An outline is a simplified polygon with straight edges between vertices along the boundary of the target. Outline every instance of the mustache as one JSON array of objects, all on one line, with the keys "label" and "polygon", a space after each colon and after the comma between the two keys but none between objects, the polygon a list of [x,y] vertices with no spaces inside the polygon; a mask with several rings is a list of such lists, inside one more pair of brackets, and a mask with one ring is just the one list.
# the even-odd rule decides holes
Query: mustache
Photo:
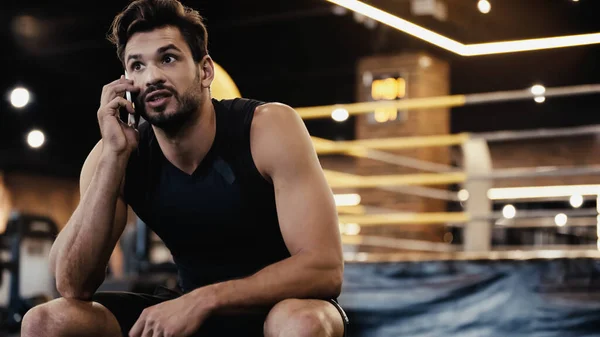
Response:
[{"label": "mustache", "polygon": [[145,102],[147,96],[153,92],[155,91],[162,90],[166,90],[170,92],[174,97],[177,97],[177,93],[175,89],[164,85],[159,83],[154,85],[148,86],[148,88],[142,93],[138,96],[138,100],[141,102]]}]

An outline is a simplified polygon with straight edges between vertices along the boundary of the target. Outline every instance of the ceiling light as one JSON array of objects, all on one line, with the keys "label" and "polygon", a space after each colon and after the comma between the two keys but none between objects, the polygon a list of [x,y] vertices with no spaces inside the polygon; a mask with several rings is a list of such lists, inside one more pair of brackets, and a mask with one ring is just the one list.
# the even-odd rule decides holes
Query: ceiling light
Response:
[{"label": "ceiling light", "polygon": [[30,94],[28,90],[24,88],[16,88],[11,92],[10,97],[10,101],[12,105],[16,108],[22,108],[26,106],[29,102],[30,96]]},{"label": "ceiling light", "polygon": [[534,85],[533,85],[530,90],[533,95],[540,96],[545,94],[546,90],[547,89],[543,86],[538,84]]},{"label": "ceiling light", "polygon": [[478,8],[481,13],[486,14],[490,12],[491,8],[491,3],[487,0],[480,0],[477,5]]},{"label": "ceiling light", "polygon": [[463,56],[475,56],[549,49],[588,45],[600,43],[600,33],[583,34],[522,40],[483,43],[466,45],[439,34],[389,13],[357,0],[326,0],[382,23],[411,35],[442,48]]},{"label": "ceiling light", "polygon": [[572,207],[577,208],[581,207],[583,204],[583,200],[584,202],[583,196],[579,194],[575,194],[570,197],[570,203]]},{"label": "ceiling light", "polygon": [[516,215],[516,208],[512,205],[509,204],[504,206],[502,212],[503,216],[507,219],[511,219],[515,217]]},{"label": "ceiling light", "polygon": [[497,200],[529,199],[540,198],[557,198],[570,197],[575,194],[578,194],[583,196],[590,195],[597,196],[600,192],[600,185],[560,185],[556,186],[543,186],[521,187],[499,188],[493,188],[487,191],[488,199]]},{"label": "ceiling light", "polygon": [[338,109],[336,109],[333,111],[331,116],[334,121],[341,122],[346,121],[349,117],[349,113],[346,109],[340,108]]},{"label": "ceiling light", "polygon": [[560,227],[565,226],[568,220],[568,218],[566,214],[562,213],[555,215],[555,224]]},{"label": "ceiling light", "polygon": [[28,145],[33,148],[38,148],[42,146],[44,144],[45,138],[44,134],[40,131],[38,130],[34,130],[28,133],[27,139]]}]

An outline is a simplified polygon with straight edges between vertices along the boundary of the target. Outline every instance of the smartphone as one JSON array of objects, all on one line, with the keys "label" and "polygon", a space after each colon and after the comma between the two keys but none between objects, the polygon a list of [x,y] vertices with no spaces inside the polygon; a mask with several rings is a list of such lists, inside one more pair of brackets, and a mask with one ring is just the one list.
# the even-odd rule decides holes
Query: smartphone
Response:
[{"label": "smartphone", "polygon": [[[127,113],[128,119],[128,125],[133,127],[137,129],[138,126],[137,123],[135,114],[133,114]],[[127,91],[126,92],[126,98],[129,102],[133,103],[132,104],[135,111],[135,102],[133,101],[131,92]],[[129,79],[127,71],[126,70],[124,74],[126,79]]]}]

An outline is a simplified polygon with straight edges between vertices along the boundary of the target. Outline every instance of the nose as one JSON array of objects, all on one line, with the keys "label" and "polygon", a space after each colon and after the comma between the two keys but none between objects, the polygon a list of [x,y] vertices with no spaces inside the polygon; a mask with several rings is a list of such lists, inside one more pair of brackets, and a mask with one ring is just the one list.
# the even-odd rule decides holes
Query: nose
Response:
[{"label": "nose", "polygon": [[147,87],[159,84],[164,84],[166,80],[166,79],[163,72],[162,72],[160,68],[153,65],[148,65],[144,75],[145,75],[145,82],[144,80],[146,87]]}]

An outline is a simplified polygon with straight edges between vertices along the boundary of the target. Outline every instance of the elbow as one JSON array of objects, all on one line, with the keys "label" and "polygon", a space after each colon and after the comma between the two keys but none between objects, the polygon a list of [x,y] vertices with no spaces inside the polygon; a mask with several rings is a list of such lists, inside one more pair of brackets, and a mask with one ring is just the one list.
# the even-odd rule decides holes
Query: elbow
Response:
[{"label": "elbow", "polygon": [[336,299],[341,295],[343,282],[343,266],[338,268],[332,268],[328,271],[327,276],[322,278],[323,281],[322,286],[323,286],[322,291],[323,298],[328,299]]},{"label": "elbow", "polygon": [[57,278],[56,279],[56,289],[61,296],[66,299],[72,299],[84,301],[91,301],[92,297],[96,290],[103,280],[103,278],[100,282],[96,281],[91,283],[99,285],[98,286],[86,285],[85,282],[79,282],[69,277],[62,276]]},{"label": "elbow", "polygon": [[68,282],[62,281],[59,278],[57,281],[57,291],[63,298],[68,299],[73,299],[83,301],[90,301],[94,292],[89,290],[82,287],[73,285]]},{"label": "elbow", "polygon": [[77,287],[63,285],[59,282],[57,282],[57,290],[61,297],[68,299],[73,299],[83,301],[90,301],[92,297],[93,293]]},{"label": "elbow", "polygon": [[341,295],[343,283],[344,276],[343,265],[342,267],[336,268],[331,272],[331,277],[329,286],[329,290],[331,298],[337,298]]}]

